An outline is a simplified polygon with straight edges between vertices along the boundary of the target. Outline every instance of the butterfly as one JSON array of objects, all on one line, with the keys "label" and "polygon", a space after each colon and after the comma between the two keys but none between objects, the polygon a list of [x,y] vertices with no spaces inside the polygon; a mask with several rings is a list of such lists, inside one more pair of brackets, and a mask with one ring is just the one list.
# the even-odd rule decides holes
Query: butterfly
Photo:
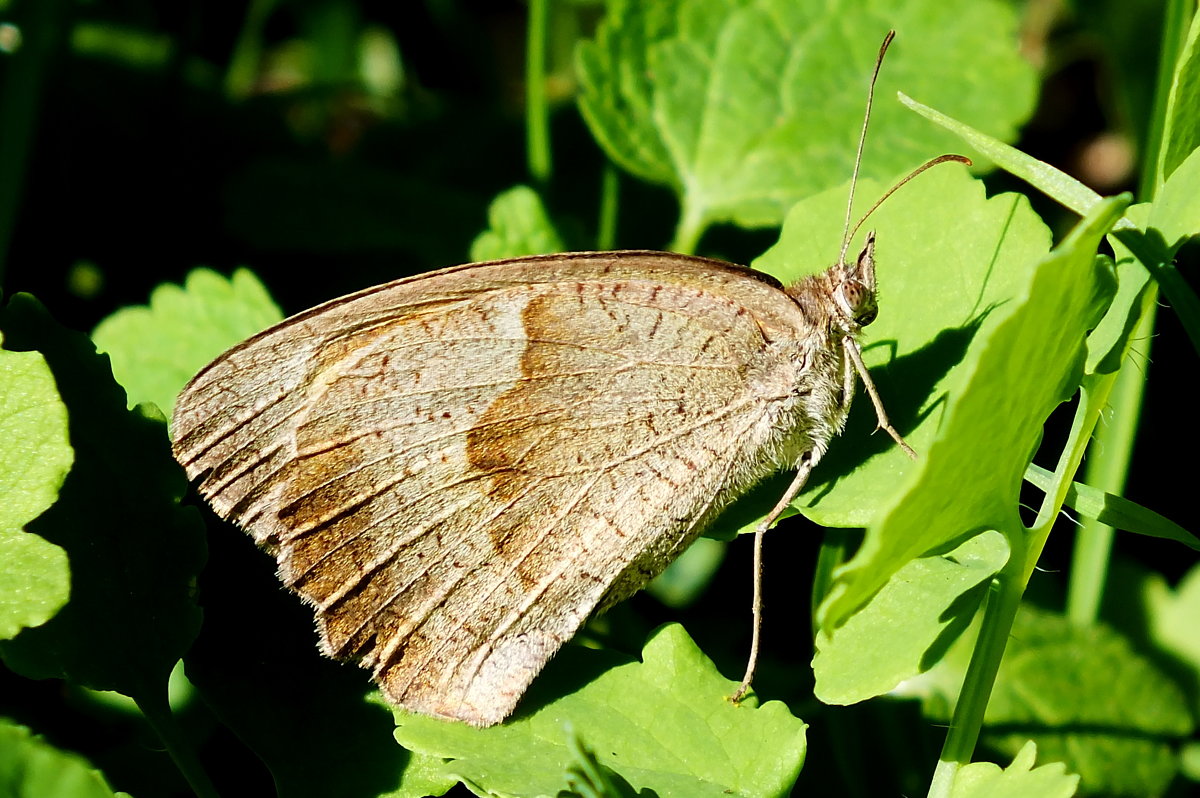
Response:
[{"label": "butterfly", "polygon": [[420,713],[490,726],[509,716],[536,674],[589,617],[636,592],[685,550],[729,501],[772,472],[794,469],[797,476],[759,528],[755,573],[761,568],[761,535],[795,496],[845,421],[859,376],[867,387],[882,427],[911,453],[889,422],[862,362],[856,335],[877,315],[873,232],[867,235],[858,257],[846,263],[847,232],[838,264],[788,287],[750,268],[694,256],[650,251],[582,252],[515,258],[450,268],[373,287],[302,312],[232,348],[200,372],[178,396],[172,424],[175,456],[219,515],[238,524],[277,559],[280,580],[314,608],[322,652],[367,667],[390,703]]}]

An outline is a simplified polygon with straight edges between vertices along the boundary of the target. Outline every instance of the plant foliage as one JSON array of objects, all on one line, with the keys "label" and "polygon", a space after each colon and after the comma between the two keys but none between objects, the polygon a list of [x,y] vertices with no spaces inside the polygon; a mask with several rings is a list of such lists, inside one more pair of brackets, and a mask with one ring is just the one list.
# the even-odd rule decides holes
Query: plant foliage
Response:
[{"label": "plant foliage", "polygon": [[[1013,143],[1034,112],[1040,79],[1028,47],[1032,13],[1011,2],[696,0],[529,3],[527,176],[502,85],[503,46],[485,47],[465,4],[431,3],[387,11],[353,0],[250,3],[245,19],[204,18],[200,25],[224,47],[133,17],[126,3],[9,3],[26,40],[8,59],[0,115],[0,264],[7,267],[0,331],[0,795],[219,794],[386,796],[739,796],[917,794],[942,798],[1184,795],[1200,778],[1200,586],[1195,520],[1121,496],[1131,465],[1194,476],[1191,420],[1144,429],[1186,429],[1134,461],[1138,419],[1156,322],[1178,329],[1190,375],[1200,348],[1200,302],[1191,286],[1200,221],[1199,24],[1183,0],[1142,4],[1137,24],[1102,2],[1084,24],[1109,44],[1116,105],[1152,92],[1149,124],[1125,126],[1140,150],[1138,192],[1102,194]],[[920,456],[912,461],[881,433],[865,396],[788,515],[802,515],[768,538],[766,641],[757,694],[731,704],[749,632],[748,566],[735,553],[781,489],[773,480],[732,505],[648,593],[598,619],[546,668],[509,722],[483,730],[394,711],[373,695],[364,673],[318,656],[307,610],[276,585],[269,560],[188,496],[166,425],[177,393],[204,363],[292,311],[386,279],[465,261],[595,247],[597,241],[741,258],[787,284],[837,261],[868,78],[878,44],[890,28],[899,33],[882,69],[852,217],[926,159],[960,147],[976,164],[939,166],[904,185],[868,218],[877,240],[880,317],[864,331],[864,356],[893,422]],[[31,156],[40,126],[56,131],[63,106],[107,98],[67,236],[25,231],[59,222],[41,189],[54,169]],[[98,187],[121,188],[102,147],[122,113],[147,125],[147,85],[181,97],[172,110],[188,119],[181,149],[128,153],[134,187],[109,204]],[[169,185],[196,141],[193,130],[217,131],[204,167]],[[495,104],[464,98],[463,75],[488,76]],[[1157,77],[1134,65],[1154,40],[1163,52]],[[63,265],[54,283],[31,276],[43,259]],[[1150,37],[1138,33],[1149,14],[1166,20]],[[772,556],[788,536],[799,558]]]}]

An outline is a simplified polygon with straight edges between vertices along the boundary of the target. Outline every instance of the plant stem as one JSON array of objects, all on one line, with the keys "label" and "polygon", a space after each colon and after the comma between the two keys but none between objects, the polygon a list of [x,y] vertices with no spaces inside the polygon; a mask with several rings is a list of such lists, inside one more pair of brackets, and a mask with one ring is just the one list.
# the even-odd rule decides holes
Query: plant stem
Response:
[{"label": "plant stem", "polygon": [[264,26],[278,0],[251,0],[247,7],[245,18],[237,37],[226,71],[224,83],[226,97],[235,100],[240,100],[249,96],[253,88],[262,57]]},{"label": "plant stem", "polygon": [[970,761],[983,724],[984,715],[1025,586],[1022,576],[1024,561],[1022,557],[1014,556],[993,582],[984,609],[982,624],[953,714],[945,743],[933,776],[928,798],[949,798],[952,794],[955,778],[959,769]]},{"label": "plant stem", "polygon": [[526,100],[527,154],[529,172],[538,184],[546,184],[551,174],[551,159],[546,92],[546,41],[549,4],[548,0],[529,0],[525,78]]},{"label": "plant stem", "polygon": [[1025,552],[1025,569],[1022,575],[1022,585],[1027,584],[1030,578],[1064,502],[1099,418],[1100,411],[1106,404],[1117,374],[1108,374],[1085,378],[1067,442],[1061,454],[1051,484],[1044,497],[1033,526],[1028,530],[1027,545]]},{"label": "plant stem", "polygon": [[[1108,403],[1112,410],[1111,423],[1097,426],[1085,474],[1087,484],[1118,496],[1123,492],[1140,415],[1150,344],[1149,330],[1153,329],[1157,292],[1149,291],[1138,323],[1131,337],[1140,348],[1128,350],[1113,386]],[[1084,519],[1077,534],[1072,559],[1066,606],[1067,617],[1075,624],[1081,626],[1092,625],[1098,616],[1112,548],[1113,528],[1093,519]]]},{"label": "plant stem", "polygon": [[596,248],[601,251],[610,250],[615,247],[619,186],[619,174],[611,162],[606,161],[602,177],[600,209],[596,242]]},{"label": "plant stem", "polygon": [[675,237],[669,247],[671,251],[684,254],[694,254],[706,226],[706,222],[701,211],[688,201],[687,194],[685,190],[681,217],[676,229]]},{"label": "plant stem", "polygon": [[173,761],[195,794],[201,798],[218,798],[218,792],[200,763],[194,749],[182,733],[171,711],[166,695],[166,686],[165,681],[159,688],[140,691],[140,695],[133,697],[136,704],[156,732]]}]

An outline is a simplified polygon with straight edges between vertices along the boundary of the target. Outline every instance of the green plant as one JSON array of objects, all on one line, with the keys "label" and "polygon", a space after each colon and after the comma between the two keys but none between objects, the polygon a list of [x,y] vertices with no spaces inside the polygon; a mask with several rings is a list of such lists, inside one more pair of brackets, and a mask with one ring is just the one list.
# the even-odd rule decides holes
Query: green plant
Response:
[{"label": "green plant", "polygon": [[[0,652],[17,692],[57,677],[86,709],[71,722],[97,730],[146,721],[197,794],[245,792],[248,783],[204,745],[255,752],[283,795],[439,795],[461,783],[480,795],[620,794],[698,795],[869,794],[927,789],[930,796],[1159,795],[1197,779],[1195,731],[1200,675],[1200,571],[1194,565],[1195,535],[1120,496],[1132,449],[1156,301],[1161,290],[1193,342],[1200,344],[1200,307],[1174,259],[1200,228],[1200,131],[1193,102],[1200,25],[1170,3],[1136,206],[1128,195],[1105,198],[1007,144],[1032,111],[1037,75],[1016,52],[1017,19],[1010,4],[909,2],[885,11],[866,2],[818,3],[805,0],[610,0],[595,32],[574,46],[578,104],[591,137],[632,182],[588,160],[598,187],[581,203],[566,192],[583,181],[552,153],[544,65],[563,62],[545,44],[576,39],[566,6],[530,0],[528,156],[531,183],[496,194],[471,259],[643,242],[621,231],[640,222],[624,207],[674,194],[680,209],[669,247],[681,251],[754,251],[754,230],[781,231],[752,265],[788,282],[836,260],[866,78],[884,31],[900,32],[882,74],[856,204],[866,207],[898,176],[931,155],[966,146],[1078,214],[1057,237],[1024,194],[997,192],[965,169],[945,165],[917,178],[870,216],[878,237],[881,316],[866,332],[865,355],[891,416],[920,456],[914,464],[879,434],[868,402],[861,400],[795,509],[826,529],[810,576],[771,556],[785,530],[767,536],[767,583],[792,583],[767,606],[767,651],[757,697],[736,708],[726,700],[749,627],[748,589],[711,591],[723,544],[704,539],[651,590],[681,606],[709,590],[737,621],[689,619],[656,630],[632,658],[654,622],[624,606],[597,620],[588,642],[563,651],[539,678],[512,722],[486,731],[397,713],[368,700],[365,676],[317,657],[304,608],[274,585],[270,565],[235,531],[186,501],[183,475],[169,456],[164,418],[185,381],[217,353],[282,317],[260,279],[242,269],[227,278],[204,268],[154,290],[149,305],[109,314],[88,338],[58,326],[32,297],[14,295],[0,312],[0,586]],[[13,795],[47,794],[39,767],[61,760],[81,785],[55,794],[108,794],[104,779],[74,758],[43,693],[35,700],[3,700],[1,780]],[[293,7],[312,71],[332,86],[371,81],[346,64],[369,62],[368,10],[352,3],[329,0]],[[490,118],[438,108],[419,91],[398,92],[376,113],[403,117],[417,158],[447,169]],[[253,3],[223,77],[200,85],[237,101],[250,93],[273,3]],[[380,219],[358,206],[335,226],[384,250],[443,255],[412,219]],[[239,228],[268,252],[272,217],[250,211],[262,183],[306,169],[263,158],[228,183]],[[1193,558],[1175,589],[1160,574],[1130,571],[1113,553],[1110,524]],[[1059,600],[1031,581],[1064,506],[1085,520]],[[780,489],[771,482],[725,512],[710,534],[720,540],[752,527]],[[416,168],[390,181],[412,206],[457,207]],[[75,58],[103,49],[105,25],[75,22]],[[341,164],[366,196],[392,198],[364,163]],[[813,665],[772,652],[784,637],[815,641]],[[179,776],[165,775],[127,787],[138,795],[183,789]],[[101,710],[95,692],[114,690],[137,704]],[[168,684],[182,658],[188,681],[170,708]],[[1124,617],[1100,611],[1104,592],[1131,604]],[[289,119],[322,118],[322,104],[297,102]],[[297,127],[337,151],[333,127]],[[296,225],[297,249],[330,243]],[[13,213],[0,208],[1,242],[13,238]],[[974,761],[978,742],[1007,767]],[[443,231],[465,258],[470,236]],[[154,62],[154,48],[115,48]],[[412,134],[432,118],[440,135]],[[20,727],[59,734],[48,744]],[[806,760],[810,743],[832,753]]]}]

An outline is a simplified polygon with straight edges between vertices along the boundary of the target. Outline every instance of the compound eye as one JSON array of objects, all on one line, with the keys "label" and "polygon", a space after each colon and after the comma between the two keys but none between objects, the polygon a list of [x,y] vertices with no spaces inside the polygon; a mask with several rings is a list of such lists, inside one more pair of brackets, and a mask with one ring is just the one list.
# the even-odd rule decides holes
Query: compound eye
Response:
[{"label": "compound eye", "polygon": [[843,300],[853,315],[857,315],[858,310],[862,302],[865,289],[860,283],[854,282],[847,282],[842,284],[841,289],[843,296]]},{"label": "compound eye", "polygon": [[877,306],[874,291],[857,281],[849,280],[839,287],[839,297],[843,312],[847,315],[849,319],[859,326],[865,326],[874,321],[877,315]]}]

